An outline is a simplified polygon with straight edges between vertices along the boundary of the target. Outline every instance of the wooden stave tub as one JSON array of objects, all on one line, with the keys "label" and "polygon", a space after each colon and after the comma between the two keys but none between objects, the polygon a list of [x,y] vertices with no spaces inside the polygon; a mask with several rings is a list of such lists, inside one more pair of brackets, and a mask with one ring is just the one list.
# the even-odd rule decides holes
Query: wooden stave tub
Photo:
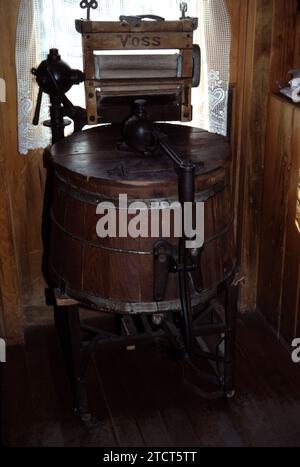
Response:
[{"label": "wooden stave tub", "polygon": [[[165,156],[147,161],[136,154],[120,152],[115,144],[122,139],[119,126],[108,126],[95,128],[73,135],[51,147],[50,158],[54,172],[54,191],[52,211],[51,244],[49,262],[50,271],[56,285],[64,290],[68,295],[84,304],[103,311],[122,313],[152,313],[180,309],[177,275],[170,274],[165,300],[161,302],[153,302],[153,244],[156,239],[99,239],[96,234],[96,223],[99,218],[96,214],[97,203],[104,200],[116,200],[120,193],[127,193],[129,201],[136,200],[150,202],[154,200],[167,200],[172,201],[177,199],[177,178],[171,161]],[[200,283],[200,274],[194,273],[191,282],[193,293],[193,306],[205,302],[215,295],[218,286],[231,276],[235,268],[235,251],[233,233],[233,214],[230,189],[230,148],[226,138],[208,133],[202,130],[184,126],[162,124],[161,128],[169,137],[169,142],[185,157],[198,162],[205,161],[205,168],[198,168],[196,179],[196,200],[205,202],[205,242],[201,258],[204,289],[196,290]],[[178,240],[173,239],[172,243],[176,244]]]}]

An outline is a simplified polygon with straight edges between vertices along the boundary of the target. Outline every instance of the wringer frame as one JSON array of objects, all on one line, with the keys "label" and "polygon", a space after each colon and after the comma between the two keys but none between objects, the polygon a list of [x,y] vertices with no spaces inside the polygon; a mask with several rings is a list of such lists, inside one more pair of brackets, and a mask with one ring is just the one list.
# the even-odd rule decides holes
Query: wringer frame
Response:
[{"label": "wringer frame", "polygon": [[[84,73],[70,68],[61,58],[57,49],[51,49],[48,58],[32,71],[40,88],[34,124],[38,124],[43,91],[50,96],[50,120],[43,124],[51,128],[53,144],[45,153],[45,162],[48,172],[44,212],[45,274],[55,297],[55,321],[64,351],[74,391],[75,409],[84,421],[90,419],[85,378],[90,356],[97,346],[108,347],[114,345],[136,350],[141,342],[166,342],[182,365],[190,368],[210,386],[210,392],[189,381],[185,382],[204,397],[234,396],[233,374],[237,289],[237,273],[233,232],[233,214],[230,185],[230,149],[227,139],[190,126],[154,122],[190,122],[192,118],[191,90],[200,82],[200,48],[193,43],[193,34],[198,26],[198,20],[186,16],[186,3],[181,5],[182,17],[177,21],[168,21],[156,16],[122,16],[118,22],[90,21],[90,9],[98,6],[97,2],[82,1],[80,7],[88,9],[87,20],[76,20],[76,30],[82,34]],[[183,234],[181,239],[157,237],[137,238],[98,238],[96,234],[97,215],[96,207],[103,200],[116,204],[120,193],[126,193],[129,202],[142,201],[148,205],[156,200],[159,216],[164,202],[179,201],[185,215],[185,203],[205,202],[205,228],[204,243],[201,247],[187,248],[187,241],[194,241]],[[115,314],[117,322],[115,333],[80,324],[79,306]],[[66,95],[71,86],[85,82],[86,109],[74,106]],[[69,119],[74,121],[74,134],[65,138],[64,128],[71,123]],[[199,360],[210,362],[211,372],[200,370]],[[81,132],[85,125],[96,126]]]}]

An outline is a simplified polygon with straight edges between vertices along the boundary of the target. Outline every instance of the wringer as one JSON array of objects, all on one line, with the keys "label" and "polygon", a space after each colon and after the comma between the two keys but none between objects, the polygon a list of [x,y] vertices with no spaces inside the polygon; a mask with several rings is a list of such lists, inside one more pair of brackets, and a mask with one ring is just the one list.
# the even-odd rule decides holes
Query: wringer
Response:
[{"label": "wringer", "polygon": [[[50,94],[50,120],[44,123],[52,129],[53,146],[44,152],[48,173],[44,218],[45,272],[55,296],[55,320],[73,384],[76,410],[84,421],[90,418],[86,393],[85,376],[91,354],[98,345],[108,352],[111,345],[137,349],[141,342],[166,342],[183,365],[187,365],[209,382],[211,391],[189,383],[200,394],[210,397],[234,396],[233,371],[237,293],[236,266],[230,181],[231,152],[227,139],[190,126],[160,122],[190,122],[192,118],[191,90],[199,86],[201,56],[199,47],[193,43],[193,34],[198,26],[198,19],[187,17],[186,3],[181,4],[181,18],[177,21],[167,21],[157,16],[122,16],[118,22],[99,22],[90,20],[90,9],[98,6],[97,2],[81,1],[80,6],[88,11],[87,20],[76,20],[76,30],[82,35],[84,72],[71,69],[60,57],[58,50],[51,49],[48,58],[33,72],[40,88],[34,124],[38,124],[42,93]],[[148,234],[136,238],[121,236],[99,238],[96,229],[98,221],[97,206],[104,201],[120,210],[118,203],[120,193],[127,196],[128,204],[142,202],[151,209],[146,210],[149,222]],[[194,206],[190,221],[194,226],[197,203],[204,203],[204,242],[200,245],[185,232],[177,239],[172,228],[170,238],[152,234],[150,217],[156,215],[162,224],[164,206],[175,202],[181,207],[181,220],[185,220],[186,206]],[[79,306],[114,314],[118,325],[113,333],[80,324]],[[86,109],[74,106],[65,95],[71,87],[84,81],[86,93]],[[64,128],[71,123],[65,116],[74,121],[74,134],[65,138]],[[210,363],[212,371],[203,372],[198,364],[202,360]],[[132,219],[132,214],[127,205],[127,218],[128,224]],[[81,131],[86,124],[95,127]]]}]

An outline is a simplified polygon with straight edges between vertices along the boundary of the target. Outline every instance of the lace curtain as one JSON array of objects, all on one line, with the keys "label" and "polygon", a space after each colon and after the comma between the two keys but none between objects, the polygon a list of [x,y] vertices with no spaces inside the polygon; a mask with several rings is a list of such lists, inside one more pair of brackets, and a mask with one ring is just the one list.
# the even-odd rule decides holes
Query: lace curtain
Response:
[{"label": "lace curtain", "polygon": [[[74,68],[82,69],[81,35],[75,32],[74,20],[86,15],[86,10],[80,10],[79,0],[21,0],[18,20],[16,50],[16,59],[18,90],[18,110],[19,152],[26,155],[29,149],[45,148],[50,143],[50,131],[41,125],[34,127],[32,122],[38,89],[30,70],[46,58],[50,48],[58,48],[63,59]],[[189,16],[199,17],[199,27],[194,40],[200,45],[202,54],[202,74],[200,87],[193,90],[194,119],[192,124],[216,133],[226,135],[227,125],[227,110],[231,35],[229,17],[224,0],[187,0]],[[92,20],[117,20],[120,15],[156,14],[172,20],[179,18],[179,7],[181,0],[99,0],[99,8],[91,11]],[[75,105],[85,106],[84,97],[84,86],[73,86],[68,96]],[[40,122],[48,119],[49,97],[44,95],[41,111]]]}]

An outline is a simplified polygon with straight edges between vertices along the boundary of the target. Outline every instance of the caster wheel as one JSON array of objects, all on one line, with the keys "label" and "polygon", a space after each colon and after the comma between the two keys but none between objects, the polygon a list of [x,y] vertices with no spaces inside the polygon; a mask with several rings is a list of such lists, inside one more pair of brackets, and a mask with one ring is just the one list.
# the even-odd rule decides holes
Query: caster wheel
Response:
[{"label": "caster wheel", "polygon": [[91,414],[87,413],[85,414],[81,414],[79,417],[82,427],[86,430],[90,432],[91,432],[96,429],[100,426],[100,420],[95,416]]},{"label": "caster wheel", "polygon": [[226,399],[230,400],[234,398],[236,394],[236,391],[234,390],[230,391],[225,392]]},{"label": "caster wheel", "polygon": [[83,424],[87,424],[87,425],[91,423],[92,423],[93,419],[93,418],[92,414],[89,413],[79,414],[80,419]]},{"label": "caster wheel", "polygon": [[93,415],[92,414],[88,412],[84,412],[77,409],[75,409],[74,412],[75,416],[79,419],[82,424],[87,424],[91,423],[93,419]]}]

